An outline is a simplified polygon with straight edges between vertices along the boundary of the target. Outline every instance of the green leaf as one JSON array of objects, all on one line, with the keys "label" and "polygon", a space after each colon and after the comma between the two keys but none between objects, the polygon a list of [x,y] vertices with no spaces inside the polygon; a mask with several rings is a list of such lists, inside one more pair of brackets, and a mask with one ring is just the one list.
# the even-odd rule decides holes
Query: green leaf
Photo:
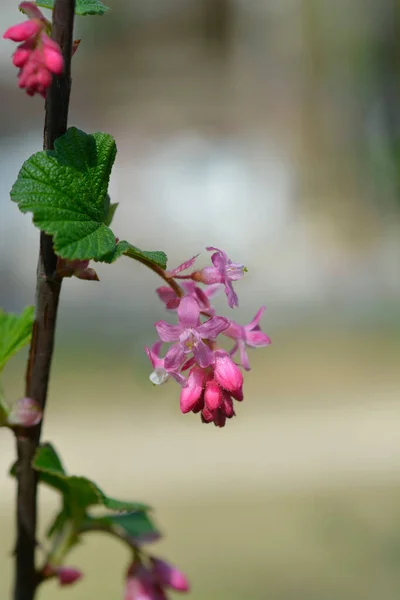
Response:
[{"label": "green leaf", "polygon": [[46,532],[47,537],[50,538],[54,535],[59,534],[63,530],[65,525],[69,519],[68,513],[63,508],[56,516]]},{"label": "green leaf", "polygon": [[149,516],[146,511],[136,511],[125,514],[120,514],[108,515],[100,517],[90,517],[84,522],[87,529],[107,531],[111,529],[118,535],[127,539],[132,544],[138,544],[152,542],[158,540],[162,535]]},{"label": "green leaf", "polygon": [[166,269],[167,263],[167,257],[165,253],[161,251],[143,251],[127,242],[128,241],[119,241],[114,251],[107,255],[102,257],[102,261],[105,262],[112,263],[123,255],[147,264],[153,264],[163,269]]},{"label": "green leaf", "polygon": [[[77,15],[83,16],[86,15],[102,15],[106,12],[110,11],[110,8],[98,0],[76,0],[75,13]],[[55,0],[36,0],[36,5],[44,8],[53,9]]]},{"label": "green leaf", "polygon": [[137,502],[133,502],[123,501],[110,497],[103,495],[102,502],[103,505],[110,510],[117,511],[125,512],[136,511],[136,510],[141,511],[147,511],[150,507],[146,504]]},{"label": "green leaf", "polygon": [[109,207],[109,210],[105,223],[108,226],[110,226],[114,217],[116,210],[118,207],[119,203],[111,203]]},{"label": "green leaf", "polygon": [[130,539],[136,543],[140,543],[154,541],[162,536],[146,512],[134,512],[126,515],[114,515],[108,518],[113,527],[121,528]]},{"label": "green leaf", "polygon": [[33,462],[33,466],[37,471],[55,476],[61,477],[65,479],[66,473],[61,461],[54,447],[49,443],[45,443],[40,446],[35,455]]},{"label": "green leaf", "polygon": [[31,338],[34,319],[34,307],[26,307],[23,312],[19,315],[11,313],[7,313],[0,309],[0,372],[3,370],[5,365],[10,358],[27,344],[28,344]]},{"label": "green leaf", "polygon": [[134,502],[118,500],[112,497],[108,497],[93,481],[85,477],[67,475],[62,465],[60,458],[52,445],[48,443],[42,445],[37,451],[33,460],[33,466],[39,473],[39,477],[41,482],[62,493],[65,508],[68,514],[73,515],[77,513],[83,515],[85,510],[90,506],[101,505],[111,510],[120,511],[126,511],[147,510],[149,507],[145,504]]},{"label": "green leaf", "polygon": [[107,192],[111,170],[115,159],[116,151],[115,141],[110,135],[103,133],[87,134],[72,126],[65,134],[56,140],[54,151],[42,151],[31,156],[23,165],[11,192],[12,201],[18,202],[21,212],[32,212],[34,224],[53,237],[55,251],[60,257],[71,260],[101,259],[105,255],[114,252],[116,247],[115,236],[106,224],[110,211],[110,200]]}]

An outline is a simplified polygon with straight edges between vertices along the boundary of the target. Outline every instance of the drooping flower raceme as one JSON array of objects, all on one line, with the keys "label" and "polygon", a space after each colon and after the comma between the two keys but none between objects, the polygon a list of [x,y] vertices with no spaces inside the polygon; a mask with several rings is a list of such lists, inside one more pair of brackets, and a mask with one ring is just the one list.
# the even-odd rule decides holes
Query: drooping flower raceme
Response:
[{"label": "drooping flower raceme", "polygon": [[21,2],[18,8],[28,16],[29,20],[11,27],[4,33],[3,38],[17,42],[21,42],[13,56],[13,64],[20,69],[18,75],[19,87],[25,89],[28,95],[32,96],[37,93],[45,97],[46,92],[52,81],[53,75],[60,75],[63,70],[63,58],[59,45],[50,37],[51,31],[51,24],[33,2]]},{"label": "drooping flower raceme", "polygon": [[[182,280],[181,295],[179,295],[175,283],[172,287],[162,286],[155,291],[168,309],[177,311],[178,324],[174,325],[159,320],[155,326],[160,339],[150,348],[145,348],[154,370],[149,379],[155,384],[162,384],[171,377],[181,384],[180,405],[182,413],[192,412],[201,414],[201,418],[204,423],[213,422],[216,426],[223,427],[227,420],[235,416],[234,400],[243,401],[243,376],[238,365],[232,360],[238,349],[242,367],[246,370],[250,369],[246,347],[262,347],[270,344],[270,339],[261,329],[259,323],[266,307],[261,307],[249,325],[242,326],[224,317],[216,316],[215,308],[211,305],[210,300],[223,283],[230,307],[237,305],[237,297],[231,283],[244,275],[245,269],[242,265],[232,262],[224,252],[209,246],[207,250],[215,251],[212,257],[213,266],[204,268],[185,275],[181,273],[194,264],[196,257],[190,259],[172,271],[164,273],[167,280]],[[217,345],[220,334],[235,341],[234,346],[229,352]],[[160,356],[163,343],[171,344],[164,357]],[[199,286],[201,283],[206,286],[202,290]]]}]

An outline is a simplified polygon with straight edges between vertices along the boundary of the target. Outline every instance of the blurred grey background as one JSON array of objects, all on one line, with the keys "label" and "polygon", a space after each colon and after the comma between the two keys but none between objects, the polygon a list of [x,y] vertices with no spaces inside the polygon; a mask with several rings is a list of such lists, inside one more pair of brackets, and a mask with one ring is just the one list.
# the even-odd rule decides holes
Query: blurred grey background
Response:
[{"label": "blurred grey background", "polygon": [[[177,385],[152,388],[143,347],[155,341],[154,321],[167,317],[153,290],[159,285],[154,274],[124,258],[112,266],[98,265],[101,284],[66,279],[63,287],[56,350],[44,436],[56,444],[70,472],[91,475],[104,490],[152,504],[166,539],[152,550],[180,565],[192,579],[192,600],[377,600],[397,600],[400,589],[400,375],[399,366],[400,336],[400,135],[400,3],[394,0],[108,0],[112,12],[101,18],[77,18],[75,37],[83,40],[74,60],[70,123],[88,132],[107,131],[115,137],[119,151],[111,180],[111,200],[121,202],[112,227],[117,236],[145,249],[165,249],[171,268],[209,245],[218,245],[250,271],[236,286],[241,302],[234,318],[247,324],[261,304],[267,304],[262,326],[272,338],[272,346],[251,354],[253,370],[245,377],[245,400],[225,430],[202,426],[197,416],[179,414]],[[21,162],[41,147],[43,100],[27,98],[16,86],[16,69],[11,65],[12,43],[0,43],[0,307],[17,311],[33,300],[39,233],[8,199]],[[66,593],[72,600],[121,598],[127,554],[114,542],[94,535],[72,553],[70,563],[82,566],[87,577]],[[3,596],[11,585],[13,484],[4,474],[14,455],[12,437],[0,434],[0,578]],[[7,369],[5,382],[8,399],[22,395],[24,360],[20,356]],[[1,7],[1,31],[21,19],[16,1],[9,0]],[[42,528],[50,518],[58,499],[42,492]],[[40,592],[43,600],[56,597],[51,583]],[[221,298],[217,307],[227,311]]]}]

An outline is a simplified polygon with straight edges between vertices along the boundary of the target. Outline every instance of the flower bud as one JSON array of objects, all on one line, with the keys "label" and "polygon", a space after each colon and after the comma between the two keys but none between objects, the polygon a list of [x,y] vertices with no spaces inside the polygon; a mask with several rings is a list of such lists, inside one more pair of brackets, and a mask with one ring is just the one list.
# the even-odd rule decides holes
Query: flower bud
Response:
[{"label": "flower bud", "polygon": [[152,557],[151,560],[153,568],[153,574],[162,587],[166,586],[178,591],[188,592],[190,587],[189,583],[185,575],[180,570],[160,559]]},{"label": "flower bud", "polygon": [[221,405],[222,401],[222,391],[220,387],[217,382],[214,379],[206,383],[206,388],[204,393],[204,397],[205,403],[210,410],[215,410]]},{"label": "flower bud", "polygon": [[214,370],[215,378],[222,388],[231,392],[238,390],[243,386],[243,375],[239,369],[226,352],[222,351],[217,351],[215,354],[215,365]]},{"label": "flower bud", "polygon": [[36,425],[42,420],[42,412],[39,404],[37,401],[27,397],[25,397],[16,401],[12,407],[7,419],[7,424],[12,427],[18,426],[25,427],[31,427]]},{"label": "flower bud", "polygon": [[10,27],[3,35],[3,39],[9,39],[16,42],[22,42],[37,34],[40,30],[42,26],[40,22],[36,20],[29,20],[24,22]]}]

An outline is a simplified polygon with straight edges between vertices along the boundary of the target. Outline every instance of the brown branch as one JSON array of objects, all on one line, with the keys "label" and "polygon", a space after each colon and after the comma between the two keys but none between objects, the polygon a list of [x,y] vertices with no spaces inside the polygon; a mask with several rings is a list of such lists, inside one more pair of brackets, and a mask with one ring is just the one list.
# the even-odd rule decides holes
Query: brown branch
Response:
[{"label": "brown branch", "polygon": [[[56,274],[57,258],[53,251],[52,238],[41,232],[40,239],[40,250],[37,271],[35,320],[26,374],[26,396],[38,400],[44,412],[46,400],[54,342],[58,304],[61,287],[61,280]],[[16,568],[15,577],[14,600],[33,600],[38,583],[35,566],[36,529],[37,513],[37,478],[32,466],[32,460],[40,439],[41,425],[34,428],[18,431],[17,440],[17,515]],[[47,95],[44,134],[44,150],[53,149],[54,140],[66,131],[71,83],[70,73],[75,0],[55,0],[52,37],[61,47],[64,59],[64,71],[62,75],[54,78]]]}]

